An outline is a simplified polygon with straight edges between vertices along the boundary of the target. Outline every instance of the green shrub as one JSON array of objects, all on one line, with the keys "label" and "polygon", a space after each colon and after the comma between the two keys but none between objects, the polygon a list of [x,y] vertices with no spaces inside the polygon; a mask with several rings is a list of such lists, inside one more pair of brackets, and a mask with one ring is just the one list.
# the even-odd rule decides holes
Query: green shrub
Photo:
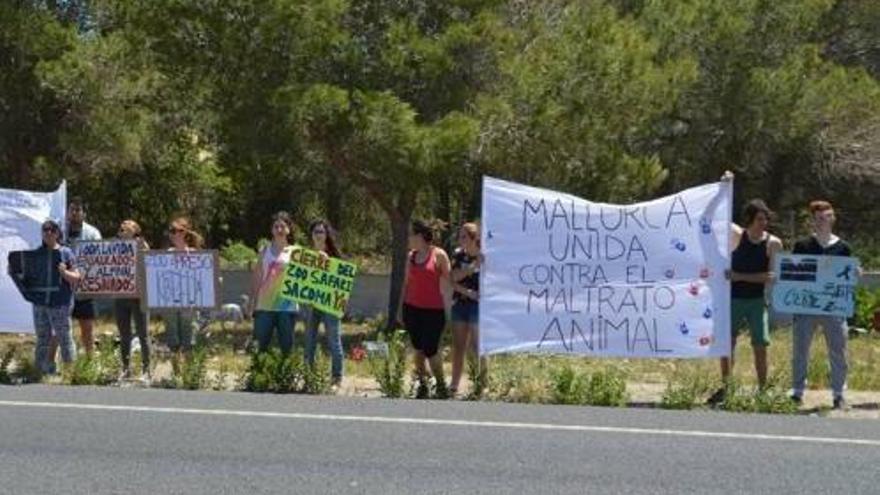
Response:
[{"label": "green shrub", "polygon": [[317,395],[329,393],[331,388],[330,371],[330,363],[319,346],[316,350],[315,361],[312,366],[304,365],[303,382],[303,392],[309,394],[313,394]]},{"label": "green shrub", "polygon": [[689,410],[702,405],[706,396],[712,389],[712,382],[704,375],[696,373],[689,374],[679,374],[672,377],[662,395],[660,407],[666,409],[680,409]]},{"label": "green shrub", "polygon": [[[829,387],[830,365],[828,361],[827,354],[824,349],[816,349],[813,344],[807,368],[807,384],[809,388],[815,390]],[[814,335],[814,342],[817,340]]]},{"label": "green shrub", "polygon": [[268,392],[273,391],[274,385],[273,372],[269,370],[274,367],[274,363],[273,356],[269,353],[262,353],[252,352],[249,366],[245,374],[244,383],[245,390],[253,392]]},{"label": "green shrub", "polygon": [[754,395],[743,390],[742,386],[738,380],[732,378],[725,384],[725,396],[723,401],[718,405],[719,409],[732,412],[750,412],[754,410]]},{"label": "green shrub", "polygon": [[782,374],[770,379],[765,387],[754,391],[744,388],[736,380],[732,380],[727,384],[725,400],[719,406],[722,410],[734,412],[770,413],[775,414],[788,414],[795,413],[798,409],[797,405],[789,399],[787,388],[781,384],[785,381]]},{"label": "green shrub", "polygon": [[774,414],[791,414],[798,412],[798,406],[790,399],[787,388],[776,386],[774,385],[759,391],[755,394],[754,401],[754,412]]},{"label": "green shrub", "polygon": [[285,356],[277,349],[274,348],[266,352],[260,353],[255,352],[251,354],[250,364],[244,376],[244,390],[254,392],[291,393],[324,394],[330,390],[329,369],[326,359],[319,353],[314,367],[307,367],[298,353]]},{"label": "green shrub", "polygon": [[98,366],[101,371],[102,377],[107,383],[117,380],[121,372],[121,358],[119,354],[116,350],[116,345],[115,338],[109,335],[102,335],[99,340],[96,346],[96,358]]},{"label": "green shrub", "polygon": [[546,403],[553,402],[552,386],[553,374],[556,367],[552,365],[552,358],[543,355],[537,356],[513,355],[511,356],[501,356],[493,361],[492,378],[488,383],[488,394],[490,399],[518,403]]},{"label": "green shrub", "polygon": [[371,353],[368,357],[369,368],[372,375],[377,382],[381,392],[385,397],[394,398],[404,397],[405,389],[406,357],[406,333],[400,329],[391,333],[387,338],[380,334],[379,341],[387,343],[387,355],[382,356]]},{"label": "green shrub", "polygon": [[201,346],[197,346],[191,353],[189,357],[182,362],[180,369],[180,376],[175,378],[175,382],[178,388],[186,390],[198,390],[203,388],[207,388],[207,364],[208,354],[206,349]]},{"label": "green shrub", "polygon": [[12,382],[18,384],[39,383],[42,379],[42,373],[36,364],[32,356],[28,354],[20,353],[16,350],[15,367],[14,372],[11,374]]},{"label": "green shrub", "polygon": [[857,287],[856,292],[856,297],[854,319],[854,323],[856,327],[863,328],[870,330],[880,330],[874,327],[874,312],[880,309],[880,289],[873,290],[863,287]]},{"label": "green shrub", "polygon": [[0,384],[9,384],[13,383],[12,377],[13,373],[11,366],[16,353],[16,346],[11,346],[5,350],[0,358]]},{"label": "green shrub", "polygon": [[120,373],[120,362],[115,350],[115,343],[112,337],[106,335],[101,337],[95,348],[94,355],[90,356],[85,353],[79,354],[72,365],[63,369],[62,378],[64,383],[72,385],[106,385],[117,381]]},{"label": "green shrub", "polygon": [[626,377],[621,371],[615,368],[608,367],[604,370],[595,372],[590,376],[586,399],[587,404],[597,406],[605,406],[620,407],[625,406],[628,400],[628,395],[626,391]]},{"label": "green shrub", "polygon": [[553,402],[558,404],[575,405],[587,404],[587,399],[589,384],[589,377],[578,373],[568,364],[552,374],[552,380],[553,391],[552,398]]},{"label": "green shrub", "polygon": [[489,373],[484,359],[481,364],[481,360],[478,356],[470,355],[467,360],[468,374],[471,380],[472,387],[468,396],[468,400],[477,400],[482,397],[489,385],[488,382]]},{"label": "green shrub", "polygon": [[258,259],[258,253],[253,249],[241,241],[235,241],[227,240],[226,244],[220,249],[219,255],[223,263],[224,267],[239,268],[247,268]]},{"label": "green shrub", "polygon": [[70,385],[103,385],[106,383],[103,379],[103,375],[96,359],[83,353],[79,355],[72,365],[65,368],[62,374],[63,382]]}]

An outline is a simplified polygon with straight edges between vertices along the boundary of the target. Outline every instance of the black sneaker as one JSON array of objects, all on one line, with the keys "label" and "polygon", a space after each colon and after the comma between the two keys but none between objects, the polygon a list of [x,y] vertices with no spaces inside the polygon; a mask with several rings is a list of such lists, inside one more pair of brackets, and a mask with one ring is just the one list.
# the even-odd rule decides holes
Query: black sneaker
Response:
[{"label": "black sneaker", "polygon": [[803,404],[803,400],[802,396],[795,394],[794,394],[790,396],[790,401],[794,404],[798,406],[800,406]]},{"label": "black sneaker", "polygon": [[726,390],[723,386],[710,396],[706,403],[711,406],[715,406],[720,404],[724,402],[726,398]]},{"label": "black sneaker", "polygon": [[833,409],[836,410],[848,410],[848,405],[843,397],[835,397],[833,400]]}]

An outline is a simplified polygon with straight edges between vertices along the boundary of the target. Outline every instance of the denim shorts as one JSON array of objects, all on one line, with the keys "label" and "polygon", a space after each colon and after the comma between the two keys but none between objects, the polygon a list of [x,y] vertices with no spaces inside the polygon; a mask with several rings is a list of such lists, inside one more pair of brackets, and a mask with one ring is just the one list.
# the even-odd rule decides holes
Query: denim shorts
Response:
[{"label": "denim shorts", "polygon": [[464,302],[458,301],[453,304],[451,312],[451,318],[453,322],[457,322],[471,324],[478,324],[479,320],[479,302],[471,301]]}]

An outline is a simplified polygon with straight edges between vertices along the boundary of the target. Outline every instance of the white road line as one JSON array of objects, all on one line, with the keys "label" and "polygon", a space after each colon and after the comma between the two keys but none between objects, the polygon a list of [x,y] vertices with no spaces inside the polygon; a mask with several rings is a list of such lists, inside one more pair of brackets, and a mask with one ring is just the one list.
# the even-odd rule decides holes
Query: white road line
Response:
[{"label": "white road line", "polygon": [[340,421],[374,423],[498,428],[551,431],[562,431],[691,437],[715,439],[756,440],[880,447],[880,440],[764,434],[665,429],[580,425],[486,421],[375,416],[275,412],[219,409],[206,409],[71,403],[16,401],[0,400],[0,406],[58,409],[93,410],[218,416],[255,417],[291,419]]}]

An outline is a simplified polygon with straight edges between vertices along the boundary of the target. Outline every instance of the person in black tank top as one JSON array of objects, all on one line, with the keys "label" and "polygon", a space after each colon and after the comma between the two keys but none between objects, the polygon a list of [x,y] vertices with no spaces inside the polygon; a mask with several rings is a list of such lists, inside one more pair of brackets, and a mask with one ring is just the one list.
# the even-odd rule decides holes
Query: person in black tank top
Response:
[{"label": "person in black tank top", "polygon": [[[731,268],[732,273],[741,274],[760,275],[769,272],[770,258],[768,248],[769,235],[765,237],[756,243],[751,240],[748,234],[744,235],[740,234],[740,243],[732,253]],[[765,297],[765,283],[759,283],[738,279],[733,279],[731,297],[749,299]]]},{"label": "person in black tank top", "polygon": [[[459,247],[454,253],[451,275],[454,301],[452,309],[453,335],[452,374],[450,390],[453,395],[457,393],[463,369],[465,355],[470,350],[475,356],[479,354],[478,346],[479,336],[479,279],[482,262],[479,227],[474,223],[465,223],[461,228],[458,235]],[[485,383],[487,360],[481,357],[479,377],[470,377],[475,385],[474,392],[480,393]]]},{"label": "person in black tank top", "polygon": [[756,373],[760,387],[765,386],[768,373],[768,368],[766,347],[770,344],[768,318],[765,300],[765,290],[773,275],[770,269],[773,256],[782,249],[782,241],[766,231],[771,213],[764,201],[760,199],[752,199],[746,205],[742,214],[746,229],[732,223],[731,242],[731,269],[728,276],[731,281],[731,304],[730,309],[731,349],[730,356],[720,359],[722,380],[725,384],[709,400],[709,404],[717,404],[724,401],[725,393],[733,368],[736,343],[738,335],[743,327],[748,327],[750,333],[754,356]]}]

